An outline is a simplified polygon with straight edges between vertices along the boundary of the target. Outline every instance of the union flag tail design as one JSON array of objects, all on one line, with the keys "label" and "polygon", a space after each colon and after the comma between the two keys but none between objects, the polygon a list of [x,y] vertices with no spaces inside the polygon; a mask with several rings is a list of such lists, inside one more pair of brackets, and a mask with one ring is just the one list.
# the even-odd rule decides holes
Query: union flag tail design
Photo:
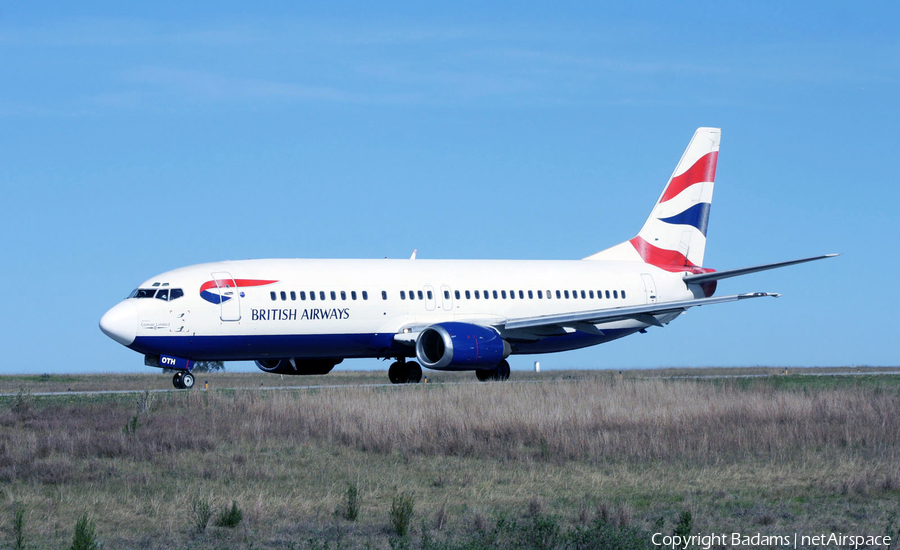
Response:
[{"label": "union flag tail design", "polygon": [[642,261],[669,271],[690,271],[703,265],[709,215],[712,199],[721,130],[717,128],[698,128],[644,225],[634,238],[586,258],[593,260]]}]

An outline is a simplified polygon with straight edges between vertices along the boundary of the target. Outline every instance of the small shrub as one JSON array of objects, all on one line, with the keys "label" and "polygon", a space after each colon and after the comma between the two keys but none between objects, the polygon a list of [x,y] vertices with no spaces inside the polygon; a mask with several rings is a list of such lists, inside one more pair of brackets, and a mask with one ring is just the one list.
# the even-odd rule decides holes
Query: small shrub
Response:
[{"label": "small shrub", "polygon": [[98,550],[102,547],[96,539],[95,530],[95,523],[89,517],[86,511],[76,523],[74,533],[73,542],[69,550]]},{"label": "small shrub", "polygon": [[149,391],[145,390],[138,398],[137,407],[139,414],[149,414],[151,410],[152,405],[154,396]]},{"label": "small shrub", "polygon": [[531,517],[537,517],[543,515],[543,506],[540,500],[535,497],[530,500],[528,507],[528,515]]},{"label": "small shrub", "polygon": [[446,525],[447,519],[446,505],[442,504],[435,514],[434,518],[433,527],[436,531],[442,531]]},{"label": "small shrub", "polygon": [[32,407],[32,403],[33,399],[30,390],[25,386],[21,386],[13,402],[12,410],[18,413],[24,413],[30,411]]},{"label": "small shrub", "polygon": [[414,500],[411,494],[404,493],[396,496],[392,499],[392,503],[390,511],[390,522],[393,530],[399,537],[405,537],[408,533],[414,509]]},{"label": "small shrub", "polygon": [[684,510],[680,516],[679,521],[674,530],[674,535],[685,537],[689,537],[693,528],[692,521],[692,513],[688,510]]},{"label": "small shrub", "polygon": [[128,421],[123,429],[123,433],[127,435],[133,435],[136,433],[137,429],[140,425],[138,421],[138,415],[134,415],[130,421]]},{"label": "small shrub", "polygon": [[354,521],[358,518],[360,505],[359,492],[358,487],[356,483],[349,483],[346,492],[346,499],[345,506],[341,514],[343,518],[349,521]]},{"label": "small shrub", "polygon": [[230,509],[226,507],[217,517],[214,524],[219,527],[223,527],[234,528],[243,520],[243,513],[238,507],[234,499]]},{"label": "small shrub", "polygon": [[197,498],[192,501],[191,506],[191,518],[198,533],[204,533],[212,516],[212,508],[208,499],[202,498]]},{"label": "small shrub", "polygon": [[14,515],[13,528],[14,541],[13,548],[16,550],[25,550],[27,543],[24,533],[24,525],[25,521],[24,516],[25,510],[23,506],[18,506],[15,511]]}]

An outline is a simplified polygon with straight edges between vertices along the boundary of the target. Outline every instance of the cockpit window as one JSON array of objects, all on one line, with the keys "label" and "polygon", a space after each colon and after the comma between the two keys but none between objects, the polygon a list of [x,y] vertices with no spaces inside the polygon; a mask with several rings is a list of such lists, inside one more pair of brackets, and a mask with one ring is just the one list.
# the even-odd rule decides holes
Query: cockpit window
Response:
[{"label": "cockpit window", "polygon": [[155,298],[166,301],[171,301],[184,296],[183,290],[179,288],[160,288],[158,291],[157,288],[140,288],[134,290],[129,296],[129,298]]}]

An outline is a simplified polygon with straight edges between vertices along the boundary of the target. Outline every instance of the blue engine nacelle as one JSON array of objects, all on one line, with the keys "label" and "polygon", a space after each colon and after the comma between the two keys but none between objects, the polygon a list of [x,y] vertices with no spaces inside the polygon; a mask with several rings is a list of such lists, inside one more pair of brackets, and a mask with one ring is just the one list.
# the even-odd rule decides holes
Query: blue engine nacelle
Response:
[{"label": "blue engine nacelle", "polygon": [[447,322],[429,326],[420,333],[416,342],[416,356],[421,365],[430,369],[447,370],[469,370],[493,368],[509,355],[511,350],[509,345],[495,329],[468,323]]},{"label": "blue engine nacelle", "polygon": [[286,375],[321,375],[328,374],[335,366],[343,361],[342,359],[315,358],[317,359],[269,359],[257,360],[255,363],[259,369],[265,372]]}]

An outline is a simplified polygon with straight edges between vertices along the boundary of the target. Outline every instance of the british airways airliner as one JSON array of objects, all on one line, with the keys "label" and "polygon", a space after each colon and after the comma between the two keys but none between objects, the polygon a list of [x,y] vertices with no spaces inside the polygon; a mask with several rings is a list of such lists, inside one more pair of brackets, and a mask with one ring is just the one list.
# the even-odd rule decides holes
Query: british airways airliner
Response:
[{"label": "british airways airliner", "polygon": [[353,260],[269,259],[207,263],[172,270],[150,278],[100,318],[100,328],[110,338],[145,356],[145,365],[175,370],[173,386],[184,389],[195,385],[191,372],[196,361],[252,360],[264,372],[286,375],[325,375],[345,358],[392,358],[388,379],[394,383],[419,383],[423,370],[474,371],[479,380],[506,380],[511,374],[507,356],[566,351],[600,344],[670,322],[690,308],[779,294],[760,292],[713,297],[718,280],[829,257],[833,254],[723,271],[702,267],[721,131],[715,128],[698,128],[640,232],[632,239],[577,261],[462,260],[372,259]]}]

